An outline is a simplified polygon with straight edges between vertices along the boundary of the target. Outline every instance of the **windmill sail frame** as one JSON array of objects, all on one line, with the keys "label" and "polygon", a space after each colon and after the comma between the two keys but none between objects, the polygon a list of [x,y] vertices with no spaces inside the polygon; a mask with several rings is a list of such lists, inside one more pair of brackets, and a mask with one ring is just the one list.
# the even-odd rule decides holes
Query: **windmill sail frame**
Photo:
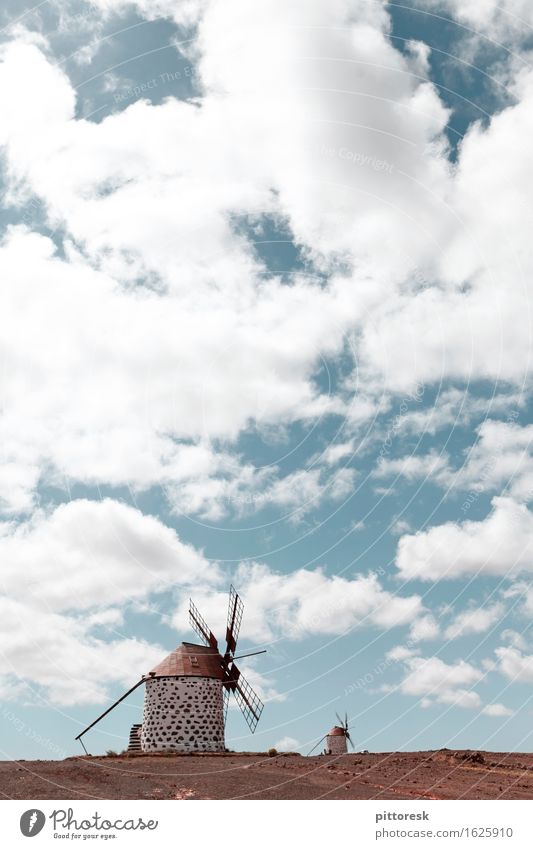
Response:
[{"label": "windmill sail frame", "polygon": [[189,611],[189,618],[191,626],[206,645],[211,647],[217,652],[223,672],[224,708],[224,717],[227,713],[229,692],[233,692],[238,705],[252,733],[254,733],[265,705],[242,674],[234,661],[234,657],[243,616],[244,605],[235,588],[231,584],[229,594],[226,636],[226,650],[223,656],[219,650],[217,641],[209,627],[196,606],[190,598]]}]

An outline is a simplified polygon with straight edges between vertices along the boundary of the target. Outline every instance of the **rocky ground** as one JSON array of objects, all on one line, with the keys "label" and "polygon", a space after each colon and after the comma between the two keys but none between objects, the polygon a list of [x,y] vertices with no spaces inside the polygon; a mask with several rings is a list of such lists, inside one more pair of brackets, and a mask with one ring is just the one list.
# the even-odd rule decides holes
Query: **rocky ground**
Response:
[{"label": "rocky ground", "polygon": [[294,754],[271,756],[259,753],[180,755],[141,755],[68,758],[62,761],[22,761],[0,762],[0,793],[3,798],[26,799],[221,799],[225,798],[284,799],[533,799],[533,754],[515,754],[440,750],[431,752],[364,754],[351,754],[340,757],[304,757]]}]

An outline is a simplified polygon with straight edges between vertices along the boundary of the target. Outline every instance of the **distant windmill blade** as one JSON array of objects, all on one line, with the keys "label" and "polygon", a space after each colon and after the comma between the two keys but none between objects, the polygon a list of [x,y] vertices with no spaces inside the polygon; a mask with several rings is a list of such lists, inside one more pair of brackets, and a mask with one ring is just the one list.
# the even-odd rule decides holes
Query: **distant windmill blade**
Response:
[{"label": "distant windmill blade", "polygon": [[339,715],[340,714],[336,713],[336,716],[339,722],[339,726],[342,728],[344,728],[345,727],[343,721]]},{"label": "distant windmill blade", "polygon": [[348,730],[348,715],[346,711],[345,714],[345,722],[344,726],[345,730]]},{"label": "distant windmill blade", "polygon": [[353,750],[355,751],[355,747],[350,735],[348,734],[350,733],[346,733],[346,737],[350,744]]},{"label": "distant windmill blade", "polygon": [[237,702],[252,733],[254,733],[264,707],[263,703],[251,686],[240,672],[241,671],[233,663],[231,667],[228,671],[228,676],[224,684],[228,689],[233,691]]},{"label": "distant windmill blade", "polygon": [[235,653],[237,641],[242,620],[244,605],[232,584],[230,587],[229,598],[226,637],[227,644],[226,651],[226,655]]},{"label": "distant windmill blade", "polygon": [[190,599],[189,606],[189,619],[192,627],[205,645],[211,647],[218,653],[218,643],[212,632],[210,630],[205,621],[192,601]]}]

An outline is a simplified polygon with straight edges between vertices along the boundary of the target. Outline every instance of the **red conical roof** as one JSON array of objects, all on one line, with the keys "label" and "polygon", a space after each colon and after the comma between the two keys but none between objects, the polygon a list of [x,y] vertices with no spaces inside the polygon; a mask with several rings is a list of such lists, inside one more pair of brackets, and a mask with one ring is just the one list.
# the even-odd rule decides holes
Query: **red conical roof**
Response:
[{"label": "red conical roof", "polygon": [[329,731],[327,736],[346,736],[345,733],[345,729],[338,726],[335,726]]},{"label": "red conical roof", "polygon": [[172,676],[198,676],[223,679],[223,670],[220,663],[220,655],[210,647],[188,643],[183,643],[152,669],[144,678]]}]

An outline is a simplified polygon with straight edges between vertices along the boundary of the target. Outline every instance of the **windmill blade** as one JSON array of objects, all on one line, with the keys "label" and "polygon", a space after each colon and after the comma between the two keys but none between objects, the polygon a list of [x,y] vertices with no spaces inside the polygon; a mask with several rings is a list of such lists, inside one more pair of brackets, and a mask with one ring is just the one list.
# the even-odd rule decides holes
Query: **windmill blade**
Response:
[{"label": "windmill blade", "polygon": [[241,625],[244,605],[232,584],[229,593],[229,599],[226,638],[227,644],[226,651],[226,655],[235,653],[236,645]]},{"label": "windmill blade", "polygon": [[227,714],[229,703],[229,690],[224,687],[222,688],[223,692],[223,704],[224,720],[224,724],[226,724],[227,718]]},{"label": "windmill blade", "polygon": [[218,643],[216,639],[191,599],[190,598],[189,611],[189,618],[191,626],[206,646],[213,648],[218,653]]},{"label": "windmill blade", "polygon": [[342,719],[341,718],[337,712],[336,715],[336,716],[339,722],[339,726],[342,728],[344,728],[344,724]]},{"label": "windmill blade", "polygon": [[346,737],[350,744],[353,750],[355,751],[355,746],[349,734],[347,734]]},{"label": "windmill blade", "polygon": [[227,677],[224,683],[226,688],[233,691],[237,702],[252,733],[254,733],[264,707],[263,703],[251,686],[240,672],[236,665],[232,664],[230,669],[227,672]]},{"label": "windmill blade", "polygon": [[344,727],[347,732],[348,729],[348,715],[346,711],[345,714],[345,722]]}]

